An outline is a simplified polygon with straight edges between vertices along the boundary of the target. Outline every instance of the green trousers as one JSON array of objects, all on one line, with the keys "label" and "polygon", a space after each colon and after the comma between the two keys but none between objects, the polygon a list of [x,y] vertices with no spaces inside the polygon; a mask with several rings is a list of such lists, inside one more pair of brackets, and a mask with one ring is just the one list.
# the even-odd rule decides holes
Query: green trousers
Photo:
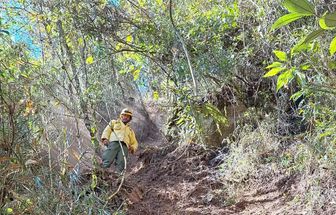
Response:
[{"label": "green trousers", "polygon": [[115,165],[118,172],[121,173],[125,168],[125,160],[128,157],[128,149],[125,143],[123,142],[121,142],[122,147],[124,151],[125,157],[125,159],[124,158],[120,145],[121,144],[117,141],[113,141],[108,144],[107,148],[103,153],[102,159],[103,163],[103,168],[109,168],[114,161],[115,163]]}]

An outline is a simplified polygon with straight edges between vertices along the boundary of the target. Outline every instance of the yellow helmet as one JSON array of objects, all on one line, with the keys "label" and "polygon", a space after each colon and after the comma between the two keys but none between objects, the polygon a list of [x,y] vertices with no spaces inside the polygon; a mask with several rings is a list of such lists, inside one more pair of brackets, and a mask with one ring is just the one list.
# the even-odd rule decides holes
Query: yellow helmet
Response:
[{"label": "yellow helmet", "polygon": [[127,108],[126,108],[121,111],[121,115],[128,115],[132,117],[132,112]]}]

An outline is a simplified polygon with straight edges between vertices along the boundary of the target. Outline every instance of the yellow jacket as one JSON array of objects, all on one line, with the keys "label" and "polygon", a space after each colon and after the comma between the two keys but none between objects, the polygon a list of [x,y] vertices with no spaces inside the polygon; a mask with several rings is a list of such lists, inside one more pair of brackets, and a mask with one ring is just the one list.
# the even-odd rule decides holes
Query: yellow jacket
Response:
[{"label": "yellow jacket", "polygon": [[135,134],[128,124],[125,125],[120,119],[116,120],[112,120],[109,124],[105,129],[104,129],[101,140],[106,139],[110,142],[113,141],[120,141],[118,140],[125,142],[128,148],[131,152],[135,152],[136,151],[138,147],[138,143],[135,137]]}]

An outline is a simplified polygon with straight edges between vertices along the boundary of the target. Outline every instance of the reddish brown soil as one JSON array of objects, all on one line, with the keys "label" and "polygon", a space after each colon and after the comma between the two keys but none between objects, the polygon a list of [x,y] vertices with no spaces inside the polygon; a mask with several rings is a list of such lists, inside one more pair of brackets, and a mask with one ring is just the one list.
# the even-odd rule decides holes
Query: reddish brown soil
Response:
[{"label": "reddish brown soil", "polygon": [[229,213],[233,211],[222,207],[222,203],[214,192],[222,189],[222,185],[215,178],[208,164],[209,158],[211,153],[204,151],[200,146],[194,145],[182,147],[174,150],[174,147],[159,148],[153,147],[147,149],[139,154],[136,162],[132,161],[132,171],[127,177],[127,184],[133,185],[134,189],[129,193],[128,198],[129,202],[127,214],[222,214]]},{"label": "reddish brown soil", "polygon": [[280,177],[272,180],[272,182],[251,188],[245,192],[241,196],[230,203],[228,196],[225,192],[225,185],[221,183],[217,175],[218,170],[214,167],[210,166],[211,161],[214,157],[214,153],[205,150],[200,146],[192,144],[191,145],[175,148],[174,146],[160,147],[151,146],[145,150],[141,150],[138,154],[131,159],[129,172],[125,179],[125,186],[129,188],[123,195],[127,203],[125,208],[128,214],[132,215],[151,214],[241,214],[301,214],[293,212],[293,205],[287,204],[292,198],[290,194],[291,187],[294,181],[293,177]]}]

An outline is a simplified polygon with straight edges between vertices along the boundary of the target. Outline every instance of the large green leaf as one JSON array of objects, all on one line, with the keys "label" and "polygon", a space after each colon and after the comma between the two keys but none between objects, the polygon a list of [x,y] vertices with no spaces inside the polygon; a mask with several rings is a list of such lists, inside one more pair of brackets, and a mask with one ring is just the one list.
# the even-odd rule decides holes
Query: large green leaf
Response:
[{"label": "large green leaf", "polygon": [[309,2],[306,0],[285,0],[283,4],[289,12],[296,13],[308,15],[313,15],[314,13],[314,5],[313,5]]},{"label": "large green leaf", "polygon": [[263,76],[264,77],[271,77],[276,75],[280,72],[286,69],[282,67],[276,67],[278,68],[274,68],[272,69]]},{"label": "large green leaf", "polygon": [[280,89],[284,86],[288,84],[293,78],[294,77],[292,68],[291,70],[289,70],[281,74],[278,78],[277,82],[277,86],[276,90],[278,91]]},{"label": "large green leaf", "polygon": [[267,66],[266,69],[270,69],[282,66],[282,63],[278,62],[273,62],[273,63]]},{"label": "large green leaf", "polygon": [[287,14],[281,17],[272,25],[272,29],[274,29],[274,30],[286,25],[301,18],[308,15],[304,14],[296,13],[289,13],[291,14]]},{"label": "large green leaf", "polygon": [[282,51],[275,50],[273,51],[277,58],[281,61],[287,61],[287,54],[286,53]]},{"label": "large green leaf", "polygon": [[315,39],[324,33],[325,30],[321,29],[317,29],[319,30],[316,30],[309,34],[305,39],[303,43],[308,43]]},{"label": "large green leaf", "polygon": [[323,17],[325,23],[327,27],[336,27],[336,12],[334,12],[329,14],[328,14]]},{"label": "large green leaf", "polygon": [[335,27],[328,27],[325,21],[325,14],[323,17],[319,19],[319,25],[322,29],[327,30],[333,29]]},{"label": "large green leaf", "polygon": [[330,45],[329,52],[330,50],[330,55],[334,55],[336,51],[336,36],[332,41]]},{"label": "large green leaf", "polygon": [[323,29],[319,29],[315,31],[314,31],[311,33],[306,37],[294,46],[291,50],[291,55],[292,57],[294,53],[299,52],[303,50],[308,50],[310,48],[309,43],[324,33],[325,30]]}]

